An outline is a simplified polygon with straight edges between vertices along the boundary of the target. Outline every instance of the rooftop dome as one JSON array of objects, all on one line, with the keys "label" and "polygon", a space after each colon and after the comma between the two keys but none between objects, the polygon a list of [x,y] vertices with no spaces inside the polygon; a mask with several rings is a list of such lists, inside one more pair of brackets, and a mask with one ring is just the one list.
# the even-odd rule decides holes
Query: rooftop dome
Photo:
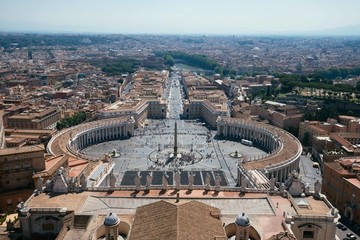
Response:
[{"label": "rooftop dome", "polygon": [[245,213],[241,213],[243,214],[239,214],[236,219],[235,221],[236,225],[244,227],[246,227],[250,225],[250,221],[248,217]]},{"label": "rooftop dome", "polygon": [[117,215],[116,213],[111,213],[111,212],[105,217],[104,224],[106,226],[112,226],[117,225],[120,221],[120,220]]}]

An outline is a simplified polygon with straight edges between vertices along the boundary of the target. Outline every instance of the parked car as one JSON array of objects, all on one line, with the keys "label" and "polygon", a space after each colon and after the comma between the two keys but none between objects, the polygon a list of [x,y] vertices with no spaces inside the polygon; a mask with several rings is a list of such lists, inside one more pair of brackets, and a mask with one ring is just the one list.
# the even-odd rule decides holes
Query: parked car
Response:
[{"label": "parked car", "polygon": [[340,230],[343,226],[344,228],[344,225],[338,222],[337,225],[337,226]]}]

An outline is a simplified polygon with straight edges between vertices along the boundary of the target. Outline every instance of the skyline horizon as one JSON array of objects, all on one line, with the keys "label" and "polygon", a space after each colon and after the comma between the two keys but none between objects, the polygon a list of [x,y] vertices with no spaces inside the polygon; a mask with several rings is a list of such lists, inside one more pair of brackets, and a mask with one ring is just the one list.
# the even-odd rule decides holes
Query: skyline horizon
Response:
[{"label": "skyline horizon", "polygon": [[[341,27],[329,29],[321,29],[317,31],[295,31],[273,32],[264,32],[242,33],[213,33],[209,32],[191,33],[192,32],[185,33],[181,33],[171,32],[167,33],[155,32],[126,32],[104,31],[100,31],[62,30],[49,29],[27,30],[5,30],[0,28],[0,33],[15,34],[55,34],[84,35],[143,35],[166,36],[240,36],[247,36],[258,37],[267,36],[282,37],[280,36],[289,37],[360,37],[360,24],[358,25],[349,25]],[[350,27],[356,27],[359,29],[359,33],[328,33],[331,31]]]},{"label": "skyline horizon", "polygon": [[[30,0],[26,1],[14,0],[13,1],[3,2],[0,11],[0,31],[9,32],[99,33],[118,34],[159,34],[184,35],[193,34],[232,35],[292,35],[313,34],[317,35],[325,32],[325,35],[360,35],[360,18],[354,9],[360,9],[360,2],[356,0],[346,0],[346,4],[340,3],[336,0],[320,0],[316,1],[304,0],[300,2],[284,0],[279,0],[272,2],[265,0],[244,1],[240,0],[227,0],[221,2],[214,0],[203,0],[195,1],[187,0],[170,2],[162,0],[147,1],[143,0],[126,0],[122,1],[110,0],[104,3],[93,0],[82,0],[76,1],[64,0],[60,2],[51,2],[44,0]],[[332,33],[338,29],[342,31]]]}]

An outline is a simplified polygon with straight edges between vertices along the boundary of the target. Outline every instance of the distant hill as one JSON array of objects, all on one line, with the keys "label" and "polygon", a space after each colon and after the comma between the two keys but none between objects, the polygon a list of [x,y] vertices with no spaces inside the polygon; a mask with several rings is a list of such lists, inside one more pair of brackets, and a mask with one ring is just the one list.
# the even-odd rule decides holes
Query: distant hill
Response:
[{"label": "distant hill", "polygon": [[320,30],[304,31],[281,31],[273,32],[269,31],[269,30],[265,32],[253,33],[255,35],[260,35],[258,36],[267,35],[274,35],[295,36],[360,36],[360,24],[356,25],[352,25],[334,28]]},{"label": "distant hill", "polygon": [[352,26],[347,26],[330,29],[327,29],[314,32],[317,35],[329,35],[354,36],[360,36],[360,25],[350,25]]}]

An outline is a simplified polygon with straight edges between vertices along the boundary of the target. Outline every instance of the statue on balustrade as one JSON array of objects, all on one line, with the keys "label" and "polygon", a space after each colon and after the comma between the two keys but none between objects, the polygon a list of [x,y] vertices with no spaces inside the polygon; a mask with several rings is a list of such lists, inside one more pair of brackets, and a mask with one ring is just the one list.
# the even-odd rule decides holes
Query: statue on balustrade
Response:
[{"label": "statue on balustrade", "polygon": [[153,178],[151,171],[147,176],[146,179],[146,183],[145,188],[146,190],[150,190]]},{"label": "statue on balustrade", "polygon": [[168,188],[169,176],[168,176],[166,171],[164,171],[162,177],[162,181],[163,185],[162,189],[165,190],[169,189]]},{"label": "statue on balustrade", "polygon": [[134,179],[135,187],[136,191],[140,191],[141,187],[141,177],[140,172],[136,172],[138,173],[136,174]]}]

